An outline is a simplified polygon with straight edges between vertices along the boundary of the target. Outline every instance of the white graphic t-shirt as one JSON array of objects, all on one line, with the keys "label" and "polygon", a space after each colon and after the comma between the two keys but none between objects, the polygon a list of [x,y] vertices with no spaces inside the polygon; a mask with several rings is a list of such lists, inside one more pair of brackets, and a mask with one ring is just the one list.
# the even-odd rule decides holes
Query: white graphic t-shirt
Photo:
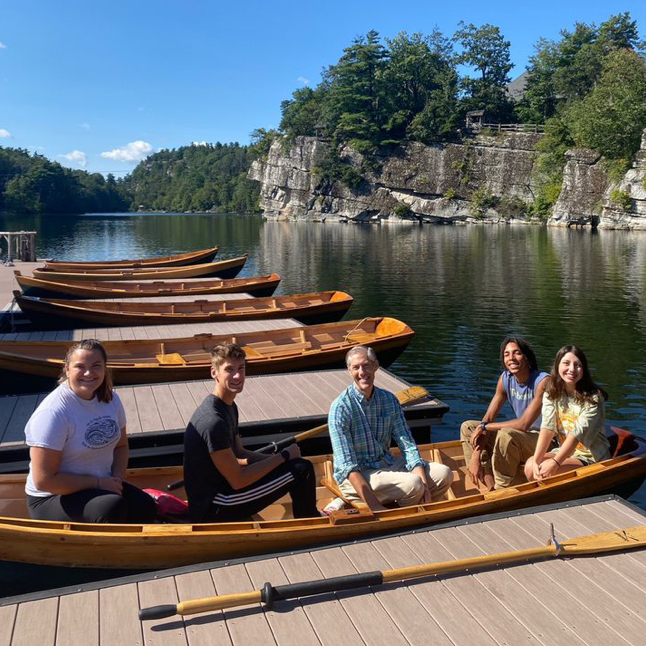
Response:
[{"label": "white graphic t-shirt", "polygon": [[[67,383],[63,383],[44,399],[29,420],[25,428],[27,446],[51,449],[62,452],[59,472],[93,475],[100,478],[111,476],[114,448],[119,441],[121,430],[126,424],[126,418],[123,406],[117,394],[113,392],[113,400],[109,403],[100,402],[95,398],[89,401],[78,397],[69,387]],[[31,466],[24,491],[29,495],[38,497],[51,496],[50,492],[38,490],[34,485]]]}]

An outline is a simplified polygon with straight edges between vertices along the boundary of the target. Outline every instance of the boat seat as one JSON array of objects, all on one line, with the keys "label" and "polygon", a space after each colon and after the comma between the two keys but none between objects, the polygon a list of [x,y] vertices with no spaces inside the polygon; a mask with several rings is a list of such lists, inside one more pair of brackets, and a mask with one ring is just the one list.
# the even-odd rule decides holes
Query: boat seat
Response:
[{"label": "boat seat", "polygon": [[170,353],[168,354],[159,354],[155,355],[158,362],[163,365],[185,365],[186,361],[181,354],[177,353]]},{"label": "boat seat", "polygon": [[270,347],[257,347],[252,349],[257,353],[251,356],[276,357],[284,355],[297,354],[301,353],[302,351],[311,349],[311,342],[305,342],[303,343],[292,343],[287,345]]}]

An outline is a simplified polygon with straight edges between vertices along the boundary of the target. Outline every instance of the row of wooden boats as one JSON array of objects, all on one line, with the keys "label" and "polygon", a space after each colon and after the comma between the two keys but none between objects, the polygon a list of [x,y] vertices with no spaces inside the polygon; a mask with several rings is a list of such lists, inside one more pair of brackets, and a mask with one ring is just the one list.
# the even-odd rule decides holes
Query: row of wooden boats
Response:
[{"label": "row of wooden boats", "polygon": [[[0,475],[0,559],[38,564],[106,568],[157,569],[307,547],[404,530],[486,514],[502,512],[531,506],[572,500],[624,488],[624,495],[643,481],[646,474],[646,441],[621,431],[620,437],[614,436],[615,455],[610,459],[549,478],[500,490],[481,492],[470,482],[460,442],[456,441],[420,446],[424,458],[449,465],[454,474],[454,482],[444,500],[372,513],[366,508],[335,512],[331,517],[293,519],[289,498],[283,498],[246,522],[195,524],[180,521],[172,524],[116,525],[29,520],[24,495],[25,475]],[[176,467],[160,467],[129,471],[127,480],[144,489],[161,490],[181,477],[181,469]],[[317,490],[318,505],[323,506],[335,496],[325,485],[331,477],[332,460],[330,455],[311,457],[320,485]]]},{"label": "row of wooden boats", "polygon": [[[147,569],[162,568],[337,542],[535,505],[564,501],[621,489],[623,495],[639,486],[646,476],[646,441],[619,430],[612,438],[613,458],[541,481],[483,493],[471,483],[459,441],[420,446],[424,458],[450,466],[455,480],[443,501],[373,513],[365,508],[337,511],[330,517],[294,519],[287,496],[245,523],[192,524],[179,517],[174,522],[145,525],[102,525],[29,520],[24,493],[25,475],[0,475],[0,560],[62,566]],[[98,325],[132,325],[203,320],[237,320],[259,316],[286,316],[311,322],[311,316],[341,317],[347,310],[353,299],[342,291],[271,298],[280,278],[274,275],[249,279],[193,280],[173,284],[167,280],[194,278],[169,274],[216,266],[198,254],[218,252],[217,248],[165,258],[101,263],[49,263],[32,277],[15,274],[23,293],[14,294],[21,308],[43,327],[52,327],[53,320]],[[237,342],[246,349],[248,374],[264,374],[340,366],[348,349],[357,344],[371,345],[378,353],[381,365],[388,366],[405,348],[415,334],[404,322],[391,318],[377,317],[276,330],[222,335],[204,334],[159,340],[141,339],[104,341],[115,384],[144,384],[209,378],[211,348],[222,340]],[[52,378],[59,376],[70,341],[11,341],[0,341],[0,370]],[[182,478],[181,467],[156,467],[129,471],[127,480],[142,488],[160,490]],[[332,481],[332,456],[323,454],[312,458],[319,483],[317,498],[321,508],[336,495]],[[177,296],[233,293],[240,291],[267,297],[217,301],[136,302],[124,300],[149,296]],[[98,298],[119,298],[115,301],[89,301]]]}]

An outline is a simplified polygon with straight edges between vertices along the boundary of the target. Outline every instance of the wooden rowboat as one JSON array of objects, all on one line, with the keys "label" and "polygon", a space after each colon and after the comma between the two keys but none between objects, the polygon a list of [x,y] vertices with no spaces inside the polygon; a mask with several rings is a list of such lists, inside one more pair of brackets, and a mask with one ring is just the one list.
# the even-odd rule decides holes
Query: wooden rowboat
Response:
[{"label": "wooden rowboat", "polygon": [[32,276],[46,280],[54,279],[59,282],[80,281],[117,281],[137,279],[138,280],[175,279],[217,276],[224,278],[233,278],[240,272],[246,261],[247,255],[241,257],[214,262],[181,267],[137,268],[82,270],[70,272],[55,271],[45,268],[33,269]]},{"label": "wooden rowboat", "polygon": [[14,291],[14,298],[24,314],[40,329],[65,329],[70,327],[97,326],[134,326],[284,318],[293,318],[305,324],[337,321],[346,313],[354,300],[350,295],[339,291],[330,291],[286,296],[232,300],[207,300],[164,302],[102,301],[67,300],[47,299],[22,295],[20,291]]},{"label": "wooden rowboat", "polygon": [[176,255],[154,258],[134,260],[69,262],[67,261],[45,261],[45,267],[53,271],[61,271],[65,272],[70,271],[103,269],[164,267],[177,266],[183,266],[210,262],[214,258],[220,248],[216,246],[212,248]]},{"label": "wooden rowboat", "polygon": [[272,295],[281,280],[279,274],[272,274],[265,276],[241,278],[196,280],[189,282],[165,281],[137,282],[115,281],[103,281],[99,282],[85,281],[59,282],[54,275],[48,280],[23,275],[19,270],[14,270],[15,279],[22,291],[31,296],[59,298],[138,298],[150,296],[176,296],[221,294],[245,292],[260,297]]},{"label": "wooden rowboat", "polygon": [[[102,341],[108,355],[114,383],[119,384],[136,384],[205,379],[210,377],[211,348],[223,341],[233,341],[243,345],[247,354],[247,374],[264,374],[344,366],[345,353],[356,344],[371,345],[379,355],[380,364],[386,367],[404,350],[414,335],[413,330],[403,322],[393,318],[379,317],[302,327],[227,335],[198,334],[192,337],[161,340],[142,339]],[[10,341],[0,341],[0,369],[52,378],[57,378],[62,369],[64,356],[73,341]]]},{"label": "wooden rowboat", "polygon": [[[289,498],[281,499],[247,522],[195,524],[109,525],[28,520],[24,493],[25,475],[0,475],[0,559],[39,564],[86,567],[156,569],[307,547],[337,541],[353,540],[387,532],[401,531],[484,514],[503,512],[536,505],[560,502],[608,492],[629,484],[633,490],[646,478],[646,442],[626,433],[628,445],[622,455],[540,481],[484,493],[470,484],[460,442],[454,441],[419,447],[425,459],[443,462],[453,470],[454,482],[445,500],[373,513],[364,508],[337,512],[331,517],[292,519]],[[160,467],[128,471],[128,481],[142,488],[164,489],[167,484],[181,478],[181,467]],[[318,478],[330,480],[332,469],[331,455],[312,457]],[[317,488],[318,505],[323,506],[335,496],[323,486]]]}]

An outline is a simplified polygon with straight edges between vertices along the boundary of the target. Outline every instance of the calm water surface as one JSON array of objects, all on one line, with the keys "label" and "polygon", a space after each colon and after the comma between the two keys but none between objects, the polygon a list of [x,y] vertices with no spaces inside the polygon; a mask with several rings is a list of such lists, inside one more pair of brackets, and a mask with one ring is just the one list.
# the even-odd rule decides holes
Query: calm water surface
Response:
[{"label": "calm water surface", "polygon": [[[608,424],[621,425],[646,437],[646,234],[618,232],[585,232],[526,226],[451,226],[367,225],[267,222],[258,217],[227,215],[134,215],[10,217],[0,215],[0,230],[23,228],[37,230],[38,256],[82,260],[132,258],[179,253],[219,243],[222,257],[250,253],[243,276],[278,272],[283,278],[278,293],[294,293],[337,288],[348,292],[356,299],[347,317],[386,315],[403,319],[417,332],[416,338],[391,369],[406,380],[423,385],[452,408],[433,439],[454,439],[462,420],[483,415],[501,370],[498,361],[499,343],[508,332],[523,335],[531,341],[542,368],[548,371],[557,349],[566,343],[576,343],[586,350],[595,378],[609,390]],[[646,491],[639,492],[638,501],[646,508]]]}]

